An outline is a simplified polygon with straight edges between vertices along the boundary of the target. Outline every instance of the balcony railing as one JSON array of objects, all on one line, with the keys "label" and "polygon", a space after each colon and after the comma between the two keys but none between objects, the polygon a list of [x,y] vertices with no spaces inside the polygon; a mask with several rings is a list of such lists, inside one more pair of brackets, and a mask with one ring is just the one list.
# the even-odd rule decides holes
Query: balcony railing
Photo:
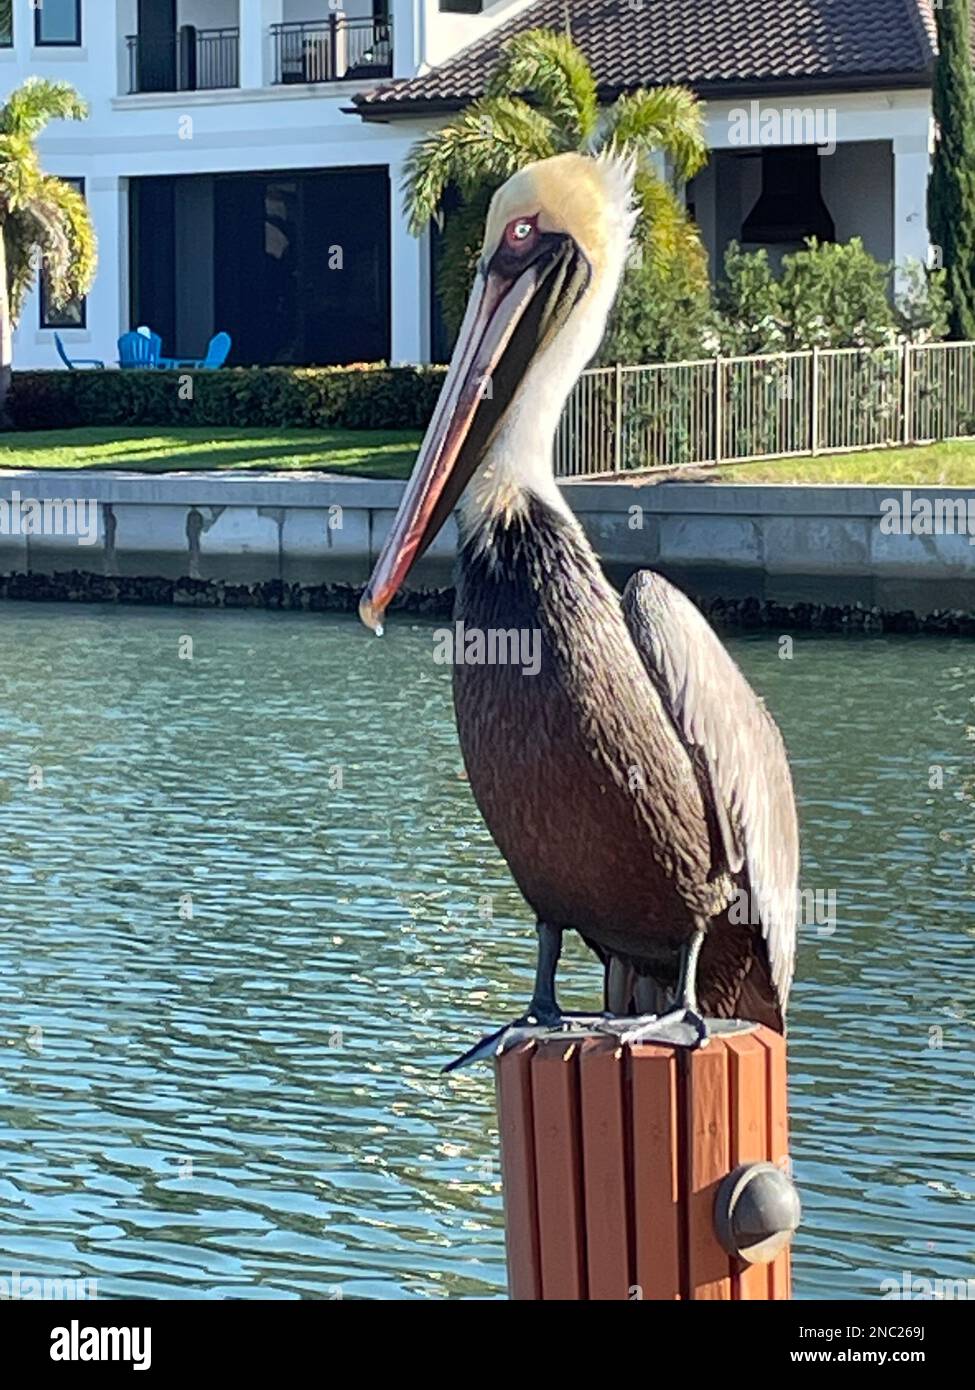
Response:
[{"label": "balcony railing", "polygon": [[137,35],[128,36],[129,70],[129,93],[187,91],[232,88],[239,86],[239,29],[230,27],[203,29],[183,25],[173,39],[147,39]]},{"label": "balcony railing", "polygon": [[392,75],[392,27],[389,19],[349,18],[334,14],[325,20],[276,24],[271,26],[274,48],[274,80],[277,84],[320,83],[342,80],[372,79]]}]

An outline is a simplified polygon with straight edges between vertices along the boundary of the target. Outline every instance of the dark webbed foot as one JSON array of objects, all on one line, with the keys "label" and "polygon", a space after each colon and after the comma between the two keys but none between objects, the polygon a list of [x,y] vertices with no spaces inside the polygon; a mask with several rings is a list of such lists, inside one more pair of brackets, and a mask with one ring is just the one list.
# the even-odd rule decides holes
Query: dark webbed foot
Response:
[{"label": "dark webbed foot", "polygon": [[679,1008],[662,1015],[646,1015],[634,1017],[615,1017],[605,1014],[564,1014],[542,1023],[529,1014],[482,1038],[475,1046],[443,1068],[443,1072],[450,1072],[474,1062],[494,1059],[522,1041],[562,1039],[568,1043],[590,1037],[613,1038],[621,1044],[654,1043],[693,1050],[705,1045],[710,1037],[722,1034],[736,1034],[752,1031],[757,1025],[735,1019],[706,1019],[691,1009]]},{"label": "dark webbed foot", "polygon": [[536,1009],[532,1005],[526,1014],[498,1030],[481,1038],[472,1048],[443,1067],[443,1072],[448,1073],[477,1061],[494,1059],[521,1042],[554,1037],[564,1034],[567,1040],[573,1036],[580,1038],[606,1027],[607,1015],[553,1013]]}]

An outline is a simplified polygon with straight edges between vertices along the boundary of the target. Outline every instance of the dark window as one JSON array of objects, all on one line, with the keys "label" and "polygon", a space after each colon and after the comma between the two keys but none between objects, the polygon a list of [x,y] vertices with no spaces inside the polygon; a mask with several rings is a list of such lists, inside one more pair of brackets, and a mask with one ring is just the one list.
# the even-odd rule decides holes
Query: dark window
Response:
[{"label": "dark window", "polygon": [[13,25],[12,8],[13,0],[0,0],[0,47],[11,47],[13,43]]},{"label": "dark window", "polygon": [[439,8],[441,12],[469,14],[480,14],[483,9],[483,0],[439,0]]},{"label": "dark window", "polygon": [[389,354],[389,238],[388,177],[385,170],[351,169],[218,177],[216,183],[215,228],[215,326],[234,335],[236,361],[243,363],[337,364],[385,359]]},{"label": "dark window", "polygon": [[[42,272],[40,279],[40,327],[46,329],[77,329],[86,327],[86,298],[73,299],[55,309],[50,301],[46,274]],[[85,190],[84,178],[62,178],[63,182],[75,188],[83,195]]]},{"label": "dark window", "polygon": [[233,339],[233,362],[238,365],[294,364],[321,365],[383,360],[389,357],[389,175],[384,167],[132,179],[130,186],[131,322],[147,324],[164,337],[167,354],[179,357],[203,356],[210,334],[226,330]]},{"label": "dark window", "polygon": [[35,44],[39,46],[79,46],[81,42],[81,0],[38,0],[35,10]]}]

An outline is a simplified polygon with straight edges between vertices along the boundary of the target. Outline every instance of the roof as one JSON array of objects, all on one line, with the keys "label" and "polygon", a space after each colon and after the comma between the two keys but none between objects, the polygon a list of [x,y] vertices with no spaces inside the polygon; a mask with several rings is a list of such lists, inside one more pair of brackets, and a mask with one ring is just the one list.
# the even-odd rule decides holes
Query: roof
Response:
[{"label": "roof", "polygon": [[936,50],[931,0],[731,0],[602,0],[538,0],[517,16],[426,74],[385,84],[353,99],[362,117],[378,119],[459,109],[480,94],[506,38],[531,27],[564,28],[568,14],[571,32],[592,65],[603,101],[640,86],[684,84],[708,98],[778,91],[861,89],[929,85]]}]

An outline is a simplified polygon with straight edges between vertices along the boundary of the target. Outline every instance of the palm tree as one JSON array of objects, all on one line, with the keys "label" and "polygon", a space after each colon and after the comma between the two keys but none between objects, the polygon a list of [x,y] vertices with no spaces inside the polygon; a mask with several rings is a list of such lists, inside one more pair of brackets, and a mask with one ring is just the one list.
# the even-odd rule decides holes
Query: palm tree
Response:
[{"label": "palm tree", "polygon": [[9,95],[0,109],[0,370],[0,419],[4,413],[12,369],[12,333],[39,272],[43,268],[50,301],[57,308],[89,291],[96,268],[96,237],[84,199],[74,187],[42,170],[34,141],[52,119],[85,119],[88,108],[71,84],[30,77]]},{"label": "palm tree", "polygon": [[[508,39],[483,97],[413,146],[406,162],[405,181],[411,231],[418,236],[433,218],[443,227],[440,294],[448,329],[458,329],[476,264],[487,207],[496,188],[524,165],[571,149],[594,153],[607,148],[637,155],[636,196],[642,212],[636,235],[639,254],[627,277],[679,278],[682,296],[690,286],[704,300],[708,292],[707,259],[698,232],[672,187],[658,172],[653,156],[663,154],[677,182],[691,178],[708,159],[700,104],[688,88],[672,87],[638,90],[620,97],[609,109],[600,109],[596,80],[586,58],[567,33],[535,28]],[[628,331],[625,352],[646,356],[648,348]],[[459,197],[458,206],[444,219],[444,202]]]}]

